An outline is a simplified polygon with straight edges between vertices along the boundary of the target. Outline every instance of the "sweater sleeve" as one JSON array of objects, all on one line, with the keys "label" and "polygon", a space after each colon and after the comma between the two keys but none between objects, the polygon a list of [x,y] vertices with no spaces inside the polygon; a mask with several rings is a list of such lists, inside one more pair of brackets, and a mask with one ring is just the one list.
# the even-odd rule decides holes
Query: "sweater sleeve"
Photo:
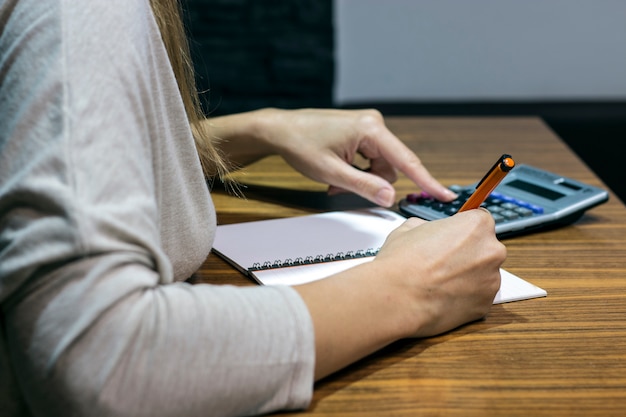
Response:
[{"label": "sweater sleeve", "polygon": [[11,390],[0,393],[0,404],[22,404],[30,415],[113,416],[212,416],[249,415],[307,407],[313,392],[314,338],[312,322],[304,302],[293,288],[192,285],[182,282],[208,255],[215,228],[215,217],[180,97],[148,1],[107,0],[90,2],[89,7],[62,0],[7,0],[0,5],[0,105],[0,327],[0,387],[11,386]]},{"label": "sweater sleeve", "polygon": [[28,387],[25,396],[35,415],[136,416],[226,416],[259,414],[275,410],[304,408],[309,402],[312,388],[312,350],[310,321],[292,289],[287,287],[256,287],[246,288],[185,284],[155,285],[157,278],[154,273],[122,254],[111,254],[69,263],[37,279],[42,285],[7,310],[6,324],[12,358],[22,386]]}]

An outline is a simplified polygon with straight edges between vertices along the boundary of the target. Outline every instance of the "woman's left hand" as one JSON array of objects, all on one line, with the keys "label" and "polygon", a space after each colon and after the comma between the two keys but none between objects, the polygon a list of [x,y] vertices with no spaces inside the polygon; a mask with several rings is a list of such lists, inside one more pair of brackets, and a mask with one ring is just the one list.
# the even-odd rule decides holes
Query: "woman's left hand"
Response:
[{"label": "woman's left hand", "polygon": [[[376,110],[339,110],[329,109],[273,110],[274,114],[269,119],[271,136],[268,137],[275,149],[290,165],[310,178],[330,185],[329,193],[334,194],[345,191],[351,191],[379,205],[389,207],[395,202],[395,190],[391,184],[396,181],[399,170],[429,194],[442,201],[449,201],[457,197],[454,193],[442,185],[431,175],[415,153],[400,141],[386,126],[382,115]],[[369,167],[365,169],[356,168],[353,163],[357,154],[369,161]]]},{"label": "woman's left hand", "polygon": [[[386,126],[382,115],[376,110],[303,109],[297,110],[263,109],[250,112],[224,116],[208,120],[216,136],[223,139],[220,146],[225,155],[237,166],[245,165],[270,154],[279,154],[294,168],[312,179],[329,185],[329,193],[353,192],[381,206],[390,207],[395,201],[395,190],[391,184],[396,181],[398,171],[404,174],[423,190],[439,200],[448,202],[457,196],[437,181],[424,166],[416,154],[401,142]],[[369,161],[369,167],[359,168],[353,165],[357,154]]]}]

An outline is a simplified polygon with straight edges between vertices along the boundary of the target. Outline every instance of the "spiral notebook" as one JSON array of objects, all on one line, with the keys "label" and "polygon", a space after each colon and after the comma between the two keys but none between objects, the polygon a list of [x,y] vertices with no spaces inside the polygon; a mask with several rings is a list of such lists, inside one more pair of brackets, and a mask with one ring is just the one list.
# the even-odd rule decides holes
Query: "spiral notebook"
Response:
[{"label": "spiral notebook", "polygon": [[[213,247],[214,252],[258,283],[265,285],[296,285],[324,278],[353,266],[372,260],[390,232],[404,222],[406,218],[390,210],[382,208],[370,208],[361,210],[337,211],[295,217],[257,221],[218,226]],[[494,304],[547,296],[546,291],[504,270],[501,270],[501,288],[494,300]]]}]

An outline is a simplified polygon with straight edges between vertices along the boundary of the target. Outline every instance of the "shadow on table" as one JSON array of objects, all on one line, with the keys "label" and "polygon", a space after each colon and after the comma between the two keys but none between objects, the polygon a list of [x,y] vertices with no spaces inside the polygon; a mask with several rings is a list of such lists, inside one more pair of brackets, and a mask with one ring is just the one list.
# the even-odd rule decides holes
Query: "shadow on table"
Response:
[{"label": "shadow on table", "polygon": [[[240,184],[241,191],[247,199],[253,199],[296,208],[317,210],[321,211],[348,210],[376,207],[375,204],[353,193],[344,193],[330,196],[324,191],[301,190],[252,184]],[[213,192],[227,193],[225,186],[216,184],[212,191]]]}]

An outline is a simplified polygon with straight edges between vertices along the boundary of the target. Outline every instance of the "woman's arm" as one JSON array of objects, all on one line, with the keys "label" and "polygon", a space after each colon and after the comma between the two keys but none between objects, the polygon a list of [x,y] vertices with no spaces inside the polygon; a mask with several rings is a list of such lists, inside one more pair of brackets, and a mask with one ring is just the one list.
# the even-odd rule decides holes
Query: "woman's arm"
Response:
[{"label": "woman's arm", "polygon": [[212,137],[216,138],[218,146],[230,164],[237,168],[241,168],[265,157],[276,153],[270,141],[266,140],[269,118],[274,110],[265,109],[210,118],[203,121],[207,126]]},{"label": "woman's arm", "polygon": [[[482,317],[489,311],[500,284],[499,268],[506,256],[506,249],[496,238],[493,218],[487,211],[473,210],[446,219],[427,223],[415,218],[409,220],[391,234],[375,260],[325,279],[296,287],[311,313],[315,333],[316,351],[315,377],[319,379],[401,338],[430,336],[441,333]],[[374,110],[353,111],[308,109],[291,111],[271,109],[212,119],[210,123],[216,135],[222,139],[222,150],[236,163],[244,165],[271,154],[279,154],[296,169],[314,179],[331,185],[331,191],[341,189],[353,191],[383,206],[392,205],[396,196],[390,183],[396,179],[396,170],[401,171],[429,193],[443,200],[455,197],[430,175],[417,156],[387,129],[380,113]],[[369,173],[350,166],[357,153],[370,161]]]},{"label": "woman's arm", "polygon": [[486,210],[471,210],[446,219],[427,223],[417,218],[410,219],[392,233],[374,261],[363,264],[329,278],[296,287],[307,305],[313,320],[316,345],[316,361],[315,376],[319,379],[399,339],[409,337],[426,337],[442,333],[486,315],[500,286],[499,268],[506,257],[506,248],[495,238],[493,218]]},{"label": "woman's arm", "polygon": [[[330,185],[329,193],[348,191],[354,192],[382,206],[391,206],[395,201],[395,190],[391,184],[397,179],[397,171],[401,172],[430,194],[443,201],[449,201],[457,196],[438,182],[428,171],[416,155],[388,130],[380,113],[375,110],[358,110],[309,109],[295,110],[265,109],[206,120],[215,136],[221,140],[219,146],[229,160],[237,166],[243,166],[272,154],[279,154],[293,167],[314,180]],[[355,168],[352,164],[358,154],[371,163],[365,170]]]}]

